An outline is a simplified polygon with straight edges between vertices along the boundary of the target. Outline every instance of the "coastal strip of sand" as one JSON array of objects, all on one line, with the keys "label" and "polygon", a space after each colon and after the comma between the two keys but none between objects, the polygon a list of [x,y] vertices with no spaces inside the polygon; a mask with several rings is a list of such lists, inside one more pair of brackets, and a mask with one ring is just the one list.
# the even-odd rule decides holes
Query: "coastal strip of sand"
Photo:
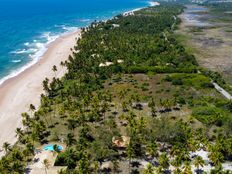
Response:
[{"label": "coastal strip of sand", "polygon": [[[54,76],[54,71],[53,73],[52,68],[55,64],[57,67],[56,77],[60,77],[64,75],[64,71],[60,64],[61,61],[67,60],[69,55],[72,53],[70,48],[73,48],[76,43],[76,38],[81,37],[81,32],[79,29],[78,31],[68,34],[62,36],[57,39],[49,45],[47,50],[39,61],[35,64],[17,76],[10,79],[4,82],[0,87],[0,149],[5,141],[13,145],[17,140],[15,132],[16,128],[22,127],[21,117],[21,113],[30,111],[29,110],[30,103],[38,108],[40,104],[40,96],[43,92],[43,88],[42,83],[45,78],[52,79]],[[4,155],[4,151],[0,151],[0,156]]]}]

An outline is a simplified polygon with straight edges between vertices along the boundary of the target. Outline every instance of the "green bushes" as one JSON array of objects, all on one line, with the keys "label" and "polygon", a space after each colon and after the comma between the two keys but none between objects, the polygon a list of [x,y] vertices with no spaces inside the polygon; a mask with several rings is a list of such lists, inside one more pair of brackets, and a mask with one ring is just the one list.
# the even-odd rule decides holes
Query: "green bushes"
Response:
[{"label": "green bushes", "polygon": [[192,116],[194,117],[201,122],[207,125],[210,125],[215,124],[220,127],[221,127],[224,121],[224,124],[226,120],[229,119],[229,118],[226,112],[219,108],[212,106],[200,106],[202,107],[197,107],[193,109]]},{"label": "green bushes", "polygon": [[174,74],[166,76],[165,80],[170,82],[174,85],[178,85],[191,86],[197,88],[195,89],[208,88],[213,88],[213,86],[209,78],[201,74]]},{"label": "green bushes", "polygon": [[55,166],[68,166],[69,169],[74,169],[76,166],[76,161],[78,161],[80,157],[78,156],[78,152],[71,148],[69,149],[66,150],[66,151],[59,154],[58,155],[55,162]]},{"label": "green bushes", "polygon": [[196,67],[188,68],[177,68],[165,66],[131,66],[129,67],[122,67],[124,68],[124,72],[129,73],[146,73],[150,72],[151,74],[151,72],[158,73],[194,73],[198,70],[197,69]]}]

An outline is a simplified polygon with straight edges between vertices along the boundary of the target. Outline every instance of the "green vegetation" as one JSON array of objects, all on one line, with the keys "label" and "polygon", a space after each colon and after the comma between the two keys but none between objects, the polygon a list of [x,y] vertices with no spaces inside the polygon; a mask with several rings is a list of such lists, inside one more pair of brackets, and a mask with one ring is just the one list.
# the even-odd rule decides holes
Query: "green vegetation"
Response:
[{"label": "green vegetation", "polygon": [[[23,113],[22,118],[24,129],[16,129],[19,140],[13,148],[7,143],[3,144],[6,155],[0,161],[0,173],[23,173],[27,162],[31,162],[36,147],[49,142],[59,142],[63,140],[67,147],[64,152],[59,152],[55,165],[60,166],[67,166],[67,170],[61,173],[79,174],[98,173],[153,173],[151,172],[162,173],[168,172],[171,165],[180,173],[191,173],[191,164],[199,168],[205,165],[200,156],[192,159],[189,152],[198,150],[202,148],[209,152],[209,157],[216,170],[222,173],[221,165],[223,161],[232,159],[231,142],[232,104],[221,97],[212,87],[209,76],[199,72],[199,68],[194,56],[187,53],[185,49],[175,38],[173,31],[180,21],[177,17],[183,10],[183,6],[176,4],[164,4],[160,6],[143,9],[130,16],[119,15],[106,22],[95,22],[91,26],[82,29],[82,39],[78,40],[73,52],[69,57],[68,61],[61,63],[67,68],[67,72],[62,79],[54,77],[51,81],[46,79],[42,82],[45,93],[41,95],[41,106],[37,109],[31,104],[29,113]],[[147,162],[150,163],[145,170],[136,163]],[[106,168],[101,168],[103,163],[111,163],[114,167]],[[114,63],[109,66],[99,66],[101,63],[110,62]],[[47,173],[48,162],[44,160],[44,169]],[[154,166],[154,158],[158,164]],[[53,71],[56,72],[56,67],[52,67]]]},{"label": "green vegetation", "polygon": [[225,114],[223,110],[216,107],[204,106],[200,106],[202,107],[197,107],[193,109],[193,111],[192,115],[196,118],[203,123],[208,125],[213,124],[219,125],[219,126],[223,123],[221,123],[224,118],[225,120]]},{"label": "green vegetation", "polygon": [[201,74],[172,74],[174,75],[167,76],[166,79],[167,81],[172,82],[173,85],[179,85],[190,86],[197,88],[195,89],[207,88],[212,87],[213,89],[213,85],[211,84],[211,80],[207,77]]}]

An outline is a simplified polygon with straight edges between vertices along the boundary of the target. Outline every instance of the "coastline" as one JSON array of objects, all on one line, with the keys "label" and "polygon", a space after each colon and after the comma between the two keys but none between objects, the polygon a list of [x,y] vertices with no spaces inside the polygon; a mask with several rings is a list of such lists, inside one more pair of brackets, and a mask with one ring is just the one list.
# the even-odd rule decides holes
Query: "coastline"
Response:
[{"label": "coastline", "polygon": [[[0,79],[0,86],[10,79],[11,79],[19,75],[28,69],[32,66],[39,62],[43,57],[43,56],[46,52],[51,44],[61,37],[66,36],[73,33],[77,32],[80,29],[76,27],[75,28],[73,27],[75,29],[68,30],[67,28],[67,32],[64,32],[64,33],[52,36],[48,36],[50,35],[48,33],[47,39],[48,39],[46,43],[39,42],[35,43],[39,45],[39,47],[35,48],[25,48],[22,50],[16,51],[12,51],[13,53],[20,54],[29,50],[32,50],[34,49],[37,50],[28,56],[31,57],[31,59],[33,59],[23,66],[17,69],[16,69],[9,74],[4,77]],[[27,46],[31,43],[27,42],[23,44]],[[47,34],[42,34],[42,38],[45,35]],[[15,60],[17,64],[17,61],[21,62],[19,61],[21,60]]]},{"label": "coastline", "polygon": [[[31,61],[21,67],[14,70],[5,76],[0,78],[0,88],[6,82],[18,76],[22,73],[36,64],[43,58],[43,56],[47,51],[50,45],[54,43],[55,41],[61,37],[72,34],[73,33],[78,31],[80,27],[74,26],[76,27],[70,27],[62,26],[63,29],[67,31],[56,35],[50,36],[49,35],[50,32],[46,32],[41,35],[43,36],[47,36],[46,38],[48,39],[47,42],[43,43],[39,42],[36,44],[42,45],[42,47],[36,48],[23,48],[18,50],[12,51],[10,52],[16,54],[21,54],[30,50],[36,50],[36,51],[29,55],[32,59]],[[121,13],[124,14],[122,15],[133,13],[147,7],[159,6],[160,4],[159,2],[153,1],[147,1],[148,6],[144,6],[127,11]],[[11,60],[15,63],[17,63],[21,61],[22,60]],[[24,44],[25,46],[29,46],[30,44],[29,42],[25,42]],[[115,16],[113,16],[106,20],[106,21],[114,17]],[[34,44],[34,41],[31,43]]]},{"label": "coastline", "polygon": [[[9,79],[0,85],[0,132],[1,130],[0,139],[0,147],[5,142],[13,144],[18,140],[15,136],[15,131],[17,127],[22,127],[21,118],[21,113],[28,112],[29,105],[32,104],[37,108],[39,107],[40,103],[40,96],[43,92],[42,82],[46,77],[50,79],[54,77],[54,72],[51,71],[53,65],[57,65],[57,77],[62,77],[64,74],[64,72],[60,65],[60,62],[67,60],[69,55],[72,53],[70,48],[74,47],[76,42],[76,38],[80,37],[81,33],[79,29],[78,31],[61,36],[53,42],[48,45],[47,50],[38,62],[28,68],[16,76]],[[0,156],[4,156],[4,153],[0,151]]]},{"label": "coastline", "polygon": [[[48,44],[44,53],[40,57],[38,61],[26,67],[21,71],[11,77],[11,76],[3,82],[0,81],[0,132],[1,130],[0,139],[0,156],[1,158],[4,154],[2,150],[2,146],[4,142],[8,142],[12,145],[16,143],[18,139],[15,136],[15,131],[17,127],[22,127],[21,114],[29,111],[29,105],[32,104],[37,108],[39,107],[40,103],[40,96],[43,92],[43,88],[42,83],[45,78],[52,79],[54,76],[54,72],[52,70],[53,64],[57,66],[56,76],[61,78],[64,74],[64,71],[60,65],[60,62],[67,60],[69,55],[72,53],[70,48],[74,47],[76,42],[76,38],[81,37],[81,33],[80,28],[79,30],[61,35],[53,41]],[[156,2],[149,2],[149,6],[156,6],[160,4]],[[133,12],[142,9],[147,7],[142,7],[124,13]]]}]

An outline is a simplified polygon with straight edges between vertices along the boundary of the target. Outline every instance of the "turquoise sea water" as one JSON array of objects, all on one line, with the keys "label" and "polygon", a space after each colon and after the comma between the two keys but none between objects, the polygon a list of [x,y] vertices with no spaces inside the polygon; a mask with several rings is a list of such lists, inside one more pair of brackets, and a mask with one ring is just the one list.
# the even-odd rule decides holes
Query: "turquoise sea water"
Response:
[{"label": "turquoise sea water", "polygon": [[149,0],[88,0],[90,1],[82,0],[0,0],[0,84],[6,79],[16,75],[34,63],[38,61],[41,56],[46,50],[46,45],[54,40],[62,34],[76,30],[78,27],[82,27],[88,25],[95,20],[104,20],[126,11],[141,7],[149,6]]}]

